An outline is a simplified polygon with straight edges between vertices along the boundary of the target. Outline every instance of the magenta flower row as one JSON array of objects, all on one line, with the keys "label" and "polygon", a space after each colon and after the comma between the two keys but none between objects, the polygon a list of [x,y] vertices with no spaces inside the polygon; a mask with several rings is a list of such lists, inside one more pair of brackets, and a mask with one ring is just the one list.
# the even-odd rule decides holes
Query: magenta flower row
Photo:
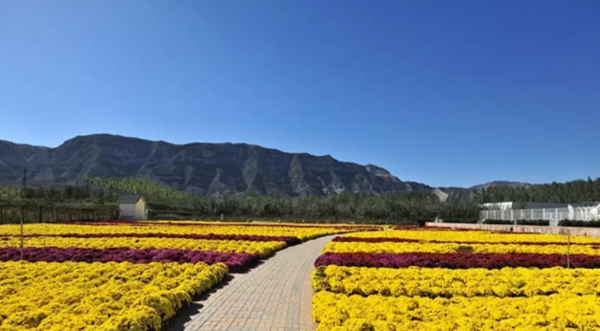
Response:
[{"label": "magenta flower row", "polygon": [[[337,237],[332,240],[338,242],[358,242],[377,243],[388,242],[411,243],[437,243],[442,244],[451,243],[468,245],[479,244],[485,244],[489,245],[494,244],[506,245],[510,244],[515,245],[536,245],[540,246],[555,245],[570,245],[565,242],[514,242],[482,242],[470,241],[466,242],[448,241],[433,240],[427,241],[423,240],[391,237],[388,238],[384,237]],[[600,248],[600,243],[571,243],[571,245],[587,245]]]},{"label": "magenta flower row", "polygon": [[[546,268],[559,266],[566,267],[568,262],[567,256],[559,254],[543,254],[521,253],[502,254],[488,253],[452,253],[448,254],[430,253],[403,253],[399,254],[377,253],[324,253],[315,262],[315,266],[330,265],[365,267],[405,268],[412,266],[430,268],[464,269],[473,268],[499,269],[507,267]],[[570,268],[600,268],[600,256],[584,255],[570,255]]]},{"label": "magenta flower row", "polygon": [[[98,249],[82,248],[61,248],[50,247],[46,248],[24,248],[22,254],[22,259],[31,262],[86,262],[90,263],[95,262],[120,262],[143,263],[158,262],[165,263],[169,262],[186,263],[195,263],[204,262],[208,264],[212,264],[221,262],[227,265],[231,272],[240,272],[244,271],[258,263],[259,259],[258,255],[242,253],[228,253],[208,252],[192,250],[164,249],[139,249],[117,248]],[[17,261],[21,260],[21,252],[19,248],[0,248],[0,262],[13,261]]]}]

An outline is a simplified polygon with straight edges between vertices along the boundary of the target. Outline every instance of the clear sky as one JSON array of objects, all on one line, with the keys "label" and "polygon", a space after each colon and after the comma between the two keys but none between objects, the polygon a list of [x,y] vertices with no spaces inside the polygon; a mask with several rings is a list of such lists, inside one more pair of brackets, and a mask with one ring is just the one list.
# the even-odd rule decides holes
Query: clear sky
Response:
[{"label": "clear sky", "polygon": [[329,155],[341,160],[381,165],[403,180],[421,181],[433,186],[468,186],[494,180],[513,180],[537,183],[600,176],[600,1],[530,1],[471,1],[233,0],[229,1],[77,0],[0,0],[0,139],[54,147],[77,134],[110,133],[178,143],[198,142],[246,142],[287,151]]}]

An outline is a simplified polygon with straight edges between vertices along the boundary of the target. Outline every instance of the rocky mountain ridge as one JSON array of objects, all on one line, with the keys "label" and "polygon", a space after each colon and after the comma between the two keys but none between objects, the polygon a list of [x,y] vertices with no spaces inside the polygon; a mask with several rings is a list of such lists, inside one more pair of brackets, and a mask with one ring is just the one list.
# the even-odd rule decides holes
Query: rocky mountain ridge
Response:
[{"label": "rocky mountain ridge", "polygon": [[216,143],[194,143],[182,145],[104,134],[75,137],[54,148],[18,144],[0,140],[0,184],[19,184],[24,166],[28,172],[28,182],[34,185],[54,185],[74,182],[84,177],[104,176],[109,177],[144,175],[177,189],[200,195],[246,194],[286,196],[327,195],[348,192],[361,192],[369,194],[378,194],[390,192],[430,192],[435,189],[425,184],[400,180],[385,169],[371,164],[365,166],[349,162],[341,162],[329,156],[316,156],[305,153],[286,153],[281,151],[248,144]]},{"label": "rocky mountain ridge", "polygon": [[453,187],[437,188],[421,183],[401,180],[385,169],[372,164],[363,165],[339,161],[328,155],[316,156],[305,153],[288,153],[255,145],[226,143],[194,143],[179,145],[161,141],[155,141],[105,134],[76,136],[55,148],[21,144],[0,140],[0,185],[19,185],[24,168],[28,169],[28,184],[49,186],[73,183],[85,177],[114,177],[143,175],[179,190],[201,195],[233,194],[289,196],[326,195],[353,192],[376,194],[395,192],[412,192],[433,193],[443,201],[449,198],[470,199],[480,190],[492,186],[507,186],[518,187],[531,185],[526,183],[498,181],[475,186],[469,189]]}]

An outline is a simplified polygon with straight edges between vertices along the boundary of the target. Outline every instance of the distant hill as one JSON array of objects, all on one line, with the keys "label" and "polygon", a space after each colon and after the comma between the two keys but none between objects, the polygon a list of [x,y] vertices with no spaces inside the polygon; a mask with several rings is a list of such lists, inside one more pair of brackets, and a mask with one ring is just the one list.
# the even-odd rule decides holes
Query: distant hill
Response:
[{"label": "distant hill", "polygon": [[520,182],[504,181],[493,181],[487,183],[473,186],[469,189],[480,191],[478,190],[486,189],[490,187],[501,186],[506,186],[515,188],[522,187],[528,187],[532,186],[531,184],[527,183]]},{"label": "distant hill", "polygon": [[339,161],[330,156],[316,156],[304,153],[286,153],[281,151],[248,144],[214,143],[194,143],[182,145],[105,134],[74,137],[55,148],[24,145],[0,140],[0,184],[19,184],[24,166],[28,168],[28,183],[40,185],[54,185],[74,182],[85,177],[111,177],[144,175],[177,189],[200,195],[243,194],[285,196],[326,195],[348,192],[360,192],[370,194],[378,194],[390,192],[431,192],[433,188],[424,184],[400,180],[381,167]]},{"label": "distant hill", "polygon": [[453,187],[436,188],[422,183],[401,180],[385,169],[372,164],[362,165],[337,160],[328,155],[318,156],[305,153],[288,153],[255,145],[226,143],[194,143],[179,145],[161,141],[155,141],[105,134],[74,137],[55,148],[26,145],[0,140],[0,185],[19,185],[24,166],[28,172],[28,183],[34,185],[55,186],[73,183],[86,177],[119,177],[143,175],[178,190],[204,196],[225,195],[256,195],[289,196],[327,195],[351,192],[359,192],[367,194],[378,194],[398,192],[433,193],[442,200],[472,200],[483,189],[494,187],[538,187],[527,183],[504,181],[495,181],[467,188]]}]

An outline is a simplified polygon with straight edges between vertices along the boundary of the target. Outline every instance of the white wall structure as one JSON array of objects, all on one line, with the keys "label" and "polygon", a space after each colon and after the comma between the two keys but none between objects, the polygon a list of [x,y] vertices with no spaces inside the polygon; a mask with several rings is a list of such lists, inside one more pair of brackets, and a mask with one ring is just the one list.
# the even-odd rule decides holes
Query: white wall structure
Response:
[{"label": "white wall structure", "polygon": [[569,220],[590,221],[600,220],[600,202],[587,202],[589,203],[567,204],[534,204],[530,203],[526,206],[537,206],[541,205],[548,206],[556,206],[556,208],[540,208],[518,209],[511,209],[509,203],[505,203],[495,204],[496,208],[492,209],[494,204],[484,204],[483,207],[488,209],[481,211],[481,217],[483,220],[488,219],[493,219],[513,221],[516,223],[517,220],[546,220],[550,221],[550,226],[557,226],[559,221],[567,219]]},{"label": "white wall structure", "polygon": [[512,209],[513,203],[514,202],[499,202],[497,203],[484,203],[482,206],[487,209],[499,210],[503,210]]},{"label": "white wall structure", "polygon": [[578,204],[574,204],[569,206],[569,210],[571,214],[571,219],[580,219],[581,215],[585,215],[588,220],[600,220],[599,215],[600,217],[600,203],[582,203]]},{"label": "white wall structure", "polygon": [[143,196],[130,194],[126,194],[121,196],[118,202],[120,210],[120,219],[127,220],[146,220],[148,215],[147,214],[147,207],[146,202]]}]

